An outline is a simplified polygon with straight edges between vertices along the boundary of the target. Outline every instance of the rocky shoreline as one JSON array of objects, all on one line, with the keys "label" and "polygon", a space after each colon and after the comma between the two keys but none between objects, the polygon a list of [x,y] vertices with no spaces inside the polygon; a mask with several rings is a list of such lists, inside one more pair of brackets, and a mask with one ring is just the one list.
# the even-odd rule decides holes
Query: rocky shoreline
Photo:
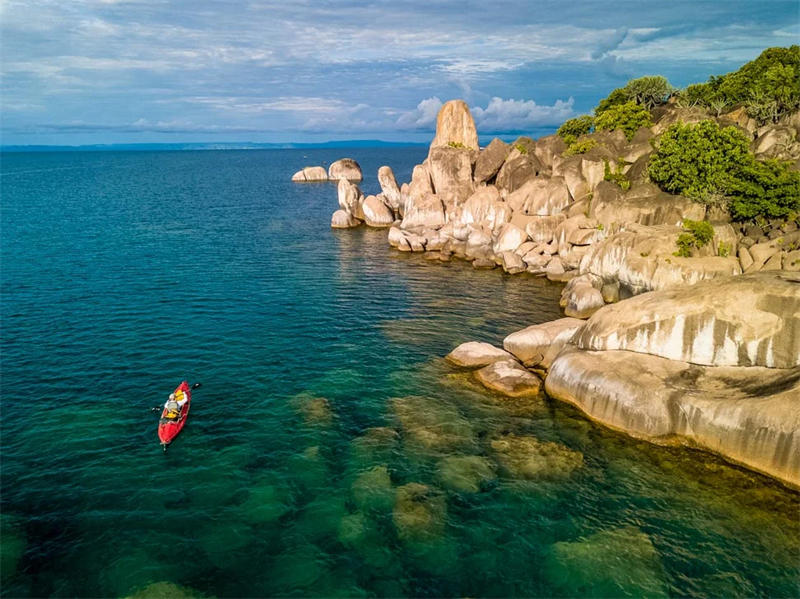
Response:
[{"label": "rocky shoreline", "polygon": [[[501,267],[509,274],[526,273],[565,283],[560,302],[566,318],[510,333],[502,350],[476,341],[460,345],[447,357],[454,365],[474,370],[475,378],[488,388],[507,397],[534,396],[542,393],[577,406],[593,420],[631,435],[659,443],[681,443],[709,450],[800,489],[800,224],[796,218],[740,225],[718,209],[661,190],[647,179],[647,164],[655,148],[652,142],[673,123],[712,119],[748,133],[755,156],[789,158],[800,164],[800,116],[797,112],[775,125],[758,128],[741,109],[716,117],[697,108],[662,107],[652,127],[641,127],[629,141],[621,130],[597,132],[584,137],[594,144],[588,152],[572,155],[557,134],[534,141],[523,137],[509,145],[497,139],[481,150],[473,119],[465,103],[457,99],[443,105],[426,161],[414,168],[411,182],[398,185],[390,166],[377,172],[382,193],[365,197],[355,183],[361,172],[338,180],[339,209],[332,216],[332,228],[347,228],[362,225],[388,228],[388,243],[399,251],[425,252],[439,260],[466,259],[477,268]],[[711,241],[681,256],[676,251],[688,220],[709,223]]]}]

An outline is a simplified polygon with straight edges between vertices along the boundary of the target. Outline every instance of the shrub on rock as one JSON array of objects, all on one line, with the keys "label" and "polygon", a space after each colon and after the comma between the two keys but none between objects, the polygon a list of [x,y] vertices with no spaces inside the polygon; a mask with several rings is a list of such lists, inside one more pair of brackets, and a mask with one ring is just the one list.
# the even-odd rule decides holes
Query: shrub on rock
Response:
[{"label": "shrub on rock", "polygon": [[652,123],[650,112],[645,108],[631,101],[625,103],[612,106],[597,116],[595,120],[595,129],[598,131],[613,131],[620,128],[625,134],[629,142],[641,127],[649,127]]},{"label": "shrub on rock", "polygon": [[557,130],[557,134],[563,139],[566,144],[572,144],[582,135],[589,134],[594,126],[594,118],[588,114],[566,120]]},{"label": "shrub on rock", "polygon": [[695,124],[676,123],[668,128],[662,136],[650,161],[648,172],[651,180],[667,191],[684,195],[700,202],[714,203],[727,196],[729,209],[734,219],[743,220],[759,217],[782,218],[800,210],[800,173],[790,170],[788,164],[773,160],[759,162],[749,151],[749,143],[745,135],[735,127],[720,128],[717,123],[708,120]]}]

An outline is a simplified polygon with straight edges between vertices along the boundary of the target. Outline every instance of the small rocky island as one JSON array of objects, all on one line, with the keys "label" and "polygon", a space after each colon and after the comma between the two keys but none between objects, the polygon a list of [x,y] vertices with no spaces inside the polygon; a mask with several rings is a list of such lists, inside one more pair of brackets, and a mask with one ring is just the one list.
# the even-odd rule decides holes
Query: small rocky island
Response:
[{"label": "small rocky island", "polygon": [[401,252],[426,252],[440,260],[464,259],[477,268],[501,268],[510,275],[542,276],[565,284],[560,301],[567,318],[508,333],[502,349],[474,341],[455,348],[448,358],[456,366],[474,370],[475,378],[493,391],[512,397],[542,393],[575,405],[594,420],[625,433],[659,443],[679,443],[701,448],[800,488],[800,111],[800,90],[758,102],[742,100],[761,75],[787,56],[798,61],[800,47],[769,49],[736,72],[676,91],[662,77],[643,77],[611,93],[590,115],[568,120],[556,134],[535,140],[523,136],[510,144],[497,139],[480,149],[472,115],[463,100],[450,101],[442,107],[426,161],[414,168],[411,182],[398,185],[390,166],[378,169],[381,193],[365,197],[349,175],[338,176],[338,210],[332,215],[332,227],[388,227],[388,243]]}]

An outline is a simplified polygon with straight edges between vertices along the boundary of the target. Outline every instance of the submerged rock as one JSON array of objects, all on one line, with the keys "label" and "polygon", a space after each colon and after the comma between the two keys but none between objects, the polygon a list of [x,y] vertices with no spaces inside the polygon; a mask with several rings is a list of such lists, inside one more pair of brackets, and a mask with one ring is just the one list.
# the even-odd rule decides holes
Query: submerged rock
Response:
[{"label": "submerged rock", "polygon": [[438,477],[443,486],[453,491],[467,493],[476,493],[480,491],[482,486],[495,479],[496,475],[492,462],[480,456],[449,456],[439,462]]},{"label": "submerged rock", "polygon": [[500,360],[514,359],[509,353],[488,343],[482,342],[467,342],[458,346],[446,356],[447,360],[458,366],[470,368],[479,368]]},{"label": "submerged rock", "polygon": [[393,513],[393,520],[400,538],[405,541],[425,541],[432,540],[441,535],[444,529],[446,514],[446,504],[444,496],[434,488],[418,483],[410,483],[398,488]]},{"label": "submerged rock", "polygon": [[395,495],[388,469],[384,464],[372,468],[358,475],[351,487],[354,502],[361,511],[387,511],[393,504]]},{"label": "submerged rock", "polygon": [[587,538],[571,542],[560,542],[553,545],[545,565],[545,575],[563,596],[585,597],[669,597],[658,553],[647,535],[633,526],[595,533]]},{"label": "submerged rock", "polygon": [[167,581],[162,581],[149,584],[139,589],[132,594],[127,596],[126,599],[201,599],[205,596],[198,591]]},{"label": "submerged rock", "polygon": [[535,375],[523,367],[514,359],[495,362],[475,372],[476,378],[486,387],[511,397],[538,396],[543,382]]},{"label": "submerged rock", "polygon": [[300,393],[292,398],[291,402],[303,416],[306,423],[310,425],[328,425],[332,422],[334,415],[328,399],[320,397],[316,397],[307,393]]},{"label": "submerged rock", "polygon": [[543,441],[531,436],[520,436],[513,434],[508,434],[491,441],[491,447],[499,463],[508,471],[511,476],[527,479],[550,478],[568,476],[575,470],[583,465],[583,457],[580,452],[574,451],[559,443]]},{"label": "submerged rock", "polygon": [[402,426],[404,434],[412,443],[424,449],[437,451],[464,448],[474,443],[472,427],[468,421],[462,417],[456,408],[451,405],[438,401],[416,396],[392,399],[392,406],[396,416]]}]

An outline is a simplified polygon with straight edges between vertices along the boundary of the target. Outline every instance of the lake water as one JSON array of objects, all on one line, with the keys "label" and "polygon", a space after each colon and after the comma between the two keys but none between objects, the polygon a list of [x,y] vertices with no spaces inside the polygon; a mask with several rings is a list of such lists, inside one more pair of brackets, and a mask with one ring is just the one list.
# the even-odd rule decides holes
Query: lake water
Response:
[{"label": "lake water", "polygon": [[[288,179],[300,167],[352,155],[365,169],[364,191],[375,193],[377,167],[389,163],[402,182],[425,156],[425,148],[396,149],[8,154],[1,156],[2,420],[0,593],[5,597],[308,596],[592,596],[787,597],[800,595],[800,496],[766,478],[728,465],[707,453],[649,445],[595,426],[570,407],[548,399],[508,401],[485,392],[441,358],[458,343],[472,339],[495,342],[523,326],[559,318],[559,286],[533,277],[474,270],[464,262],[442,264],[389,249],[384,230],[331,231],[330,215],[337,207],[334,184],[292,184]],[[187,426],[165,454],[158,445],[154,407],[182,380],[200,381]]]}]

